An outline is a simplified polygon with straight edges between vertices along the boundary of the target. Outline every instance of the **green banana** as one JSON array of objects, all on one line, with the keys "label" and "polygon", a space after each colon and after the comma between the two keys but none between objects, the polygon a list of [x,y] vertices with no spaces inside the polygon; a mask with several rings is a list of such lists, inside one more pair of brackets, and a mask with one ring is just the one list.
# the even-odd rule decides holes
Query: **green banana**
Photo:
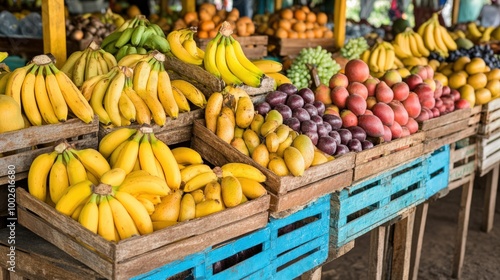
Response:
[{"label": "green banana", "polygon": [[128,54],[128,48],[131,46],[127,44],[127,45],[122,46],[118,51],[115,56],[117,61],[118,61],[126,55]]},{"label": "green banana", "polygon": [[145,42],[144,46],[147,48],[151,49],[155,49],[163,53],[170,51],[170,46],[166,38],[160,36],[156,34],[154,34]]},{"label": "green banana", "polygon": [[102,42],[101,43],[101,48],[103,49],[107,47],[109,45],[113,45],[114,47],[114,43],[118,40],[122,33],[121,31],[116,31],[114,32],[113,32],[104,38]]},{"label": "green banana", "polygon": [[138,45],[140,47],[144,46],[145,42],[148,40],[151,35],[155,34],[155,30],[150,26],[147,26],[145,30]]},{"label": "green banana", "polygon": [[148,26],[151,27],[155,30],[155,32],[156,34],[161,37],[165,38],[165,34],[164,32],[159,25],[152,23]]},{"label": "green banana", "polygon": [[138,46],[141,41],[143,35],[146,29],[146,26],[142,24],[135,28],[131,36],[131,40],[130,41],[133,46]]},{"label": "green banana", "polygon": [[115,47],[120,48],[122,47],[129,42],[135,29],[136,28],[126,28],[121,35],[115,43]]}]

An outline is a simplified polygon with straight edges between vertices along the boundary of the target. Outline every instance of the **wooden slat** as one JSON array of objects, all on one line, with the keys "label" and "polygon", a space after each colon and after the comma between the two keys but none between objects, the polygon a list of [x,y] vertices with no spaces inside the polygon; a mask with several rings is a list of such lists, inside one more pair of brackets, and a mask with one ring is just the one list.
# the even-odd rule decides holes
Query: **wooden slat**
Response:
[{"label": "wooden slat", "polygon": [[473,187],[474,181],[470,180],[468,184],[463,185],[458,218],[458,223],[457,232],[455,238],[454,256],[453,261],[452,278],[460,279],[461,274],[465,257],[466,246],[469,221],[473,191]]},{"label": "wooden slat", "polygon": [[394,239],[393,243],[394,247],[392,260],[393,264],[391,270],[391,279],[401,279],[401,280],[409,278],[409,271],[411,248],[411,244],[415,211],[411,211],[408,216],[403,219],[395,224],[394,231]]},{"label": "wooden slat", "polygon": [[486,187],[484,201],[483,220],[481,228],[484,232],[490,232],[493,228],[495,209],[496,200],[498,185],[500,162],[497,162],[491,172],[489,172],[486,182]]},{"label": "wooden slat", "polygon": [[410,279],[415,280],[419,279],[418,278],[419,267],[420,265],[421,252],[425,230],[427,216],[429,203],[430,202],[426,201],[416,207],[415,217],[414,222],[415,222],[414,227],[414,231],[413,231],[416,235],[413,241],[411,252]]},{"label": "wooden slat", "polygon": [[42,19],[43,31],[44,53],[52,53],[56,59],[56,66],[60,69],[65,62],[67,56],[66,43],[64,39],[66,33],[65,24],[60,24],[65,22],[65,9],[63,0],[42,0]]},{"label": "wooden slat", "polygon": [[471,108],[466,108],[464,109],[460,109],[450,113],[443,115],[439,117],[430,119],[426,121],[420,122],[419,125],[421,130],[426,131],[434,128],[440,126],[444,126],[450,123],[452,123],[458,120],[464,119],[468,119],[471,114]]},{"label": "wooden slat", "polygon": [[358,165],[373,160],[373,159],[383,155],[386,155],[408,146],[414,146],[423,142],[425,138],[425,133],[421,132],[414,133],[415,134],[377,145],[375,147],[356,153],[356,159],[355,164]]},{"label": "wooden slat", "polygon": [[386,250],[385,246],[386,240],[387,228],[384,226],[380,226],[370,231],[370,239],[369,262],[369,280],[381,280],[383,275],[385,250]]},{"label": "wooden slat", "polygon": [[443,146],[448,144],[453,143],[465,137],[468,137],[474,135],[476,131],[476,127],[469,127],[459,131],[455,132],[444,136],[440,138],[428,139],[425,141],[424,146],[423,153],[428,153],[433,151]]},{"label": "wooden slat", "polygon": [[287,38],[283,38],[269,37],[269,45],[273,45],[277,47],[280,56],[294,56],[299,54],[302,49],[306,48],[310,48],[319,46],[332,53],[335,49],[335,40],[332,38],[319,38],[305,39]]},{"label": "wooden slat", "polygon": [[341,48],[344,44],[345,40],[346,24],[346,0],[336,0],[334,4],[334,12],[333,16],[334,22],[334,43],[336,48]]}]

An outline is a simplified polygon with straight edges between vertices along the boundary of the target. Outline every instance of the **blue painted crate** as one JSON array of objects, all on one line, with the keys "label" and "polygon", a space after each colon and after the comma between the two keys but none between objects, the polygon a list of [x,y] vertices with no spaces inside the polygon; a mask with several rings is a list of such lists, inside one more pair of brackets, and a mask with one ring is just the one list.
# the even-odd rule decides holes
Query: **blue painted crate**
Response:
[{"label": "blue painted crate", "polygon": [[450,160],[450,145],[445,145],[431,153],[426,156],[426,162],[427,168],[426,177],[426,190],[425,199],[429,199],[429,198],[447,187],[449,182]]},{"label": "blue painted crate", "polygon": [[331,195],[328,194],[307,205],[304,209],[289,215],[283,218],[271,218],[268,227],[271,231],[270,245],[271,259],[270,274],[272,279],[293,279],[321,264],[326,261],[328,254],[328,246],[329,232],[328,228],[330,215],[330,203]]},{"label": "blue painted crate", "polygon": [[333,248],[339,248],[351,241],[398,216],[401,212],[410,207],[417,205],[425,200],[426,186],[426,178],[427,166],[425,161],[426,157],[423,156],[403,164],[395,168],[390,169],[376,176],[370,177],[348,188],[332,194],[331,207],[330,232],[330,246]]},{"label": "blue painted crate", "polygon": [[166,279],[175,276],[175,279],[181,279],[181,277],[184,279],[205,279],[204,261],[205,257],[205,251],[190,255],[158,268],[151,271],[150,272],[133,277],[132,280],[147,280]]}]

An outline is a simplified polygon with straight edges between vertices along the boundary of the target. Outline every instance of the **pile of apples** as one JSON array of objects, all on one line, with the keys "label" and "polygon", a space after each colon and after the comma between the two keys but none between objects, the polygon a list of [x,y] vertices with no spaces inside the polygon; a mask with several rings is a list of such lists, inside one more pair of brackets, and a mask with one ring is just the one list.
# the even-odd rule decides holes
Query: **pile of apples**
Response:
[{"label": "pile of apples", "polygon": [[344,73],[338,73],[332,76],[328,85],[321,85],[315,89],[315,99],[325,104],[325,114],[331,114],[339,116],[342,121],[342,128],[359,127],[366,132],[367,136],[376,138],[383,137],[384,141],[389,141],[410,135],[418,131],[418,123],[453,111],[457,109],[470,107],[468,101],[460,98],[460,93],[445,86],[437,80],[433,79],[434,72],[430,66],[423,66],[413,69],[411,74],[403,78],[397,70],[389,70],[380,78],[371,77],[368,65],[360,59],[354,59],[346,63]]}]

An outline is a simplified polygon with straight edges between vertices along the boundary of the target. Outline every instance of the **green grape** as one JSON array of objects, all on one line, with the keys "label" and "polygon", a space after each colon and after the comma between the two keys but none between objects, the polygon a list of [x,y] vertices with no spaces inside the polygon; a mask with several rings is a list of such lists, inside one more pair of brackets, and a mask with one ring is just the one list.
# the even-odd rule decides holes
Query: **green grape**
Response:
[{"label": "green grape", "polygon": [[343,56],[348,59],[354,59],[359,58],[362,53],[369,48],[369,46],[365,38],[363,37],[359,37],[357,38],[352,38],[341,48],[340,53]]}]

